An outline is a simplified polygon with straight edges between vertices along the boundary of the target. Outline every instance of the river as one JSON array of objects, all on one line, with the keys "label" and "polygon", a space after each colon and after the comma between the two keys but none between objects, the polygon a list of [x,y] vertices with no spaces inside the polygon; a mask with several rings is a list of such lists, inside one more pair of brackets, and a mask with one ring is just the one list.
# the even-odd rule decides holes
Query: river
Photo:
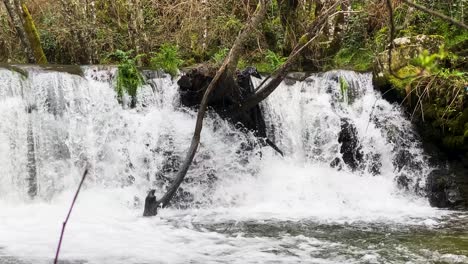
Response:
[{"label": "river", "polygon": [[260,142],[252,133],[238,130],[212,112],[205,120],[199,152],[171,208],[160,210],[156,217],[146,218],[141,217],[144,198],[149,189],[154,188],[158,197],[164,193],[189,145],[195,122],[196,111],[180,106],[177,82],[166,75],[145,71],[145,84],[139,91],[136,109],[120,106],[115,91],[115,68],[89,65],[81,68],[81,75],[24,66],[21,71],[0,68],[0,234],[0,263],[49,263],[53,260],[62,224],[86,163],[91,169],[67,227],[60,257],[65,263],[468,263],[468,216],[467,212],[436,209],[430,206],[425,193],[426,177],[432,169],[418,136],[398,105],[387,102],[372,88],[372,74],[344,71],[334,71],[312,75],[303,81],[283,83],[261,106],[267,125],[268,135],[286,154],[282,157]]}]

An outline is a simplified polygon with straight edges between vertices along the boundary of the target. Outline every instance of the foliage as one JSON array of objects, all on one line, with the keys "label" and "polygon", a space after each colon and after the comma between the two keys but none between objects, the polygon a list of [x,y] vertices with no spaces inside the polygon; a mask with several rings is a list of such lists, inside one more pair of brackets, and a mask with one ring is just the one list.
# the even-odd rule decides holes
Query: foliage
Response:
[{"label": "foliage", "polygon": [[183,61],[180,57],[179,53],[179,49],[177,46],[170,44],[163,44],[161,47],[159,52],[155,54],[150,60],[151,67],[155,69],[161,69],[168,73],[173,77],[177,75],[179,67],[183,64]]},{"label": "foliage", "polygon": [[418,113],[423,121],[429,122],[434,131],[441,131],[435,137],[439,139],[446,148],[451,149],[458,149],[465,148],[468,143],[468,109],[465,107],[468,101],[466,87],[468,83],[468,75],[464,72],[455,69],[451,69],[444,67],[445,60],[453,60],[458,57],[446,51],[442,45],[438,53],[431,54],[426,50],[422,52],[407,66],[402,68],[397,71],[397,77],[390,76],[390,81],[400,92],[406,99],[407,104],[413,109],[413,115]]},{"label": "foliage", "polygon": [[336,54],[333,60],[334,68],[337,67],[339,68],[350,69],[358,71],[369,71],[372,67],[374,57],[372,53],[366,49],[359,49],[355,50],[343,48]]},{"label": "foliage", "polygon": [[340,89],[342,97],[343,102],[347,102],[348,98],[348,93],[349,85],[345,78],[341,76],[339,78]]},{"label": "foliage", "polygon": [[264,59],[265,57],[264,61],[261,62],[256,65],[258,71],[261,72],[268,73],[272,73],[277,69],[283,64],[286,62],[287,58],[280,55],[270,50],[267,50]]},{"label": "foliage", "polygon": [[220,66],[223,62],[227,55],[230,49],[224,48],[219,50],[212,56],[212,60],[214,61],[215,65]]},{"label": "foliage", "polygon": [[416,57],[412,63],[414,65],[424,69],[425,70],[431,72],[435,72],[439,71],[439,61],[445,59],[448,55],[447,51],[444,48],[444,46],[441,46],[438,53],[430,54],[428,50],[425,50]]},{"label": "foliage", "polygon": [[237,65],[237,69],[242,69],[242,70],[246,68],[248,65],[246,60],[242,58],[240,59],[239,60]]},{"label": "foliage", "polygon": [[119,62],[117,73],[117,79],[116,90],[118,98],[121,102],[125,93],[131,96],[132,100],[131,106],[134,107],[136,103],[136,99],[137,91],[138,87],[143,84],[143,78],[139,70],[137,69],[136,62],[143,55],[138,55],[132,58],[133,50],[126,51],[118,50],[108,56],[113,58]]}]

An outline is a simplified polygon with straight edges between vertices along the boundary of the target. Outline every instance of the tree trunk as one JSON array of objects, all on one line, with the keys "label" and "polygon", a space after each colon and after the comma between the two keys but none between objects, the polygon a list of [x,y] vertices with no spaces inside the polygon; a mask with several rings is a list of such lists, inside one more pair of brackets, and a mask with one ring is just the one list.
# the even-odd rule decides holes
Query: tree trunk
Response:
[{"label": "tree trunk", "polygon": [[24,49],[27,59],[28,63],[34,63],[35,61],[34,57],[28,37],[20,17],[15,7],[15,5],[14,0],[3,0],[4,3],[13,25],[14,26],[21,43]]},{"label": "tree trunk", "polygon": [[26,34],[30,45],[30,49],[32,50],[35,62],[39,64],[46,64],[48,63],[42,47],[39,34],[37,30],[34,22],[30,13],[28,9],[24,3],[22,3],[21,6],[23,18],[23,23]]}]

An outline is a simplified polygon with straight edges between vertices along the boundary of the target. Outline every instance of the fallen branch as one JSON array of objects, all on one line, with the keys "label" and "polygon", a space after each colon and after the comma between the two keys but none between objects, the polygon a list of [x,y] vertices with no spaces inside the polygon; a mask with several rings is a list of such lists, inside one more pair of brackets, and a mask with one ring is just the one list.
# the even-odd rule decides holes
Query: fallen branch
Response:
[{"label": "fallen branch", "polygon": [[54,261],[54,264],[57,264],[62,242],[63,241],[63,237],[66,226],[67,223],[69,219],[74,206],[81,188],[84,181],[88,173],[88,169],[85,169],[81,180],[77,190],[74,197],[71,205],[69,209],[69,211],[65,220],[63,223],[60,237]]}]

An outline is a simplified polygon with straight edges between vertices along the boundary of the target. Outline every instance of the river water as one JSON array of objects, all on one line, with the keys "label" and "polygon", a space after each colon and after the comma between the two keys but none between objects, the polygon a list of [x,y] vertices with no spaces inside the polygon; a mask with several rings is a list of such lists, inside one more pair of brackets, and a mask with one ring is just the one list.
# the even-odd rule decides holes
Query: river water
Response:
[{"label": "river water", "polygon": [[97,67],[82,67],[83,75],[77,75],[28,67],[19,72],[0,68],[0,263],[50,263],[54,257],[61,227],[85,166],[89,163],[90,171],[67,227],[60,257],[63,263],[468,263],[468,214],[432,208],[425,197],[426,176],[432,170],[418,138],[399,106],[388,103],[372,88],[372,75],[343,71],[335,71],[313,75],[301,82],[282,84],[261,106],[267,123],[268,135],[286,154],[283,158],[265,146],[251,133],[240,131],[212,113],[206,118],[199,151],[171,209],[160,210],[158,216],[146,219],[141,216],[146,191],[154,187],[160,197],[173,176],[189,144],[197,113],[180,105],[176,81],[164,75],[145,72],[146,83],[139,91],[137,108],[130,109],[118,103],[114,89],[115,68]]}]

